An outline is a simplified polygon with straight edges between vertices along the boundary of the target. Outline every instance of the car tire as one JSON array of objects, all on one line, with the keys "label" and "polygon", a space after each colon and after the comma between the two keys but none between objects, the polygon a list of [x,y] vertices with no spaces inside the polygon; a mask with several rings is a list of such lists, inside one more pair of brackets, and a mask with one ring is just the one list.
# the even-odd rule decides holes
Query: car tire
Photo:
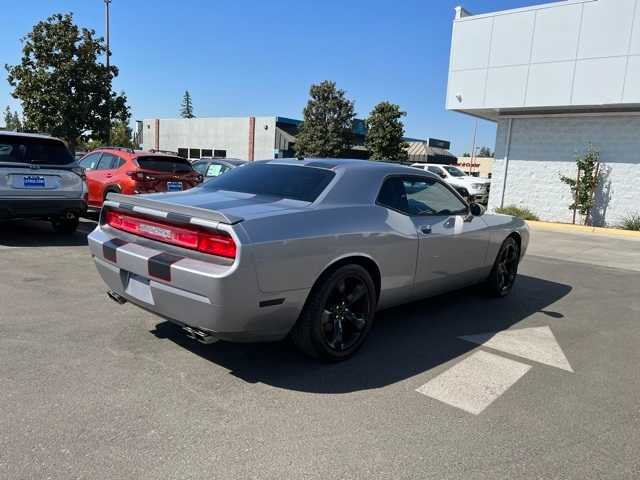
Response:
[{"label": "car tire", "polygon": [[375,286],[367,270],[358,265],[348,264],[322,276],[312,290],[300,316],[291,333],[291,338],[298,349],[310,356],[328,362],[336,362],[348,359],[361,347],[372,327],[377,302]]},{"label": "car tire", "polygon": [[79,219],[80,218],[76,217],[72,219],[56,219],[52,220],[52,224],[53,230],[57,233],[67,234],[71,234],[75,233],[79,226]]},{"label": "car tire", "polygon": [[488,293],[494,297],[505,297],[512,291],[517,275],[520,258],[520,246],[514,237],[508,237],[503,243],[496,257],[493,267],[489,276],[485,283]]}]

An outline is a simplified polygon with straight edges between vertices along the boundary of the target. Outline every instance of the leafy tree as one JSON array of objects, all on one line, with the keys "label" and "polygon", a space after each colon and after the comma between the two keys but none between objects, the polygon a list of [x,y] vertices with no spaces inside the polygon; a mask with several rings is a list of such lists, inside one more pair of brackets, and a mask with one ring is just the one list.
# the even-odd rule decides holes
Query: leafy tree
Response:
[{"label": "leafy tree", "polygon": [[345,92],[336,88],[335,82],[329,81],[324,81],[317,85],[312,85],[310,89],[310,98],[304,110],[303,122],[299,128],[295,147],[298,157],[311,156],[333,158],[340,157],[351,149],[353,138],[354,103],[345,97]]},{"label": "leafy tree", "polygon": [[366,146],[370,153],[371,160],[386,160],[398,162],[408,161],[408,143],[404,141],[404,126],[401,120],[407,113],[402,111],[398,105],[387,102],[382,102],[376,105],[365,122],[367,130],[366,141]]},{"label": "leafy tree", "polygon": [[494,154],[489,147],[483,146],[480,150],[478,156],[481,157],[492,157],[495,155]]},{"label": "leafy tree", "polygon": [[[130,148],[135,149],[140,147],[136,144],[135,144],[132,138],[132,130],[127,124],[121,121],[116,121],[112,124],[110,139],[110,146]],[[98,139],[91,139],[85,142],[79,142],[78,147],[86,151],[90,151],[101,147],[106,146],[106,142]]]},{"label": "leafy tree", "polygon": [[22,123],[18,114],[15,110],[13,113],[7,105],[4,115],[5,128],[9,131],[18,131],[18,132],[22,130]]},{"label": "leafy tree", "polygon": [[[594,196],[600,180],[600,168],[599,164],[600,154],[590,143],[585,154],[576,156],[576,163],[578,171],[578,175],[575,179],[561,175],[560,180],[569,186],[573,195],[574,201],[568,208],[577,212],[584,217],[586,226],[591,220],[590,215],[594,205]],[[575,222],[575,212],[574,214],[574,224]]]},{"label": "leafy tree", "polygon": [[25,128],[48,133],[65,139],[73,152],[77,142],[91,138],[105,141],[110,127],[109,117],[126,123],[130,116],[124,93],[116,94],[111,89],[112,79],[118,75],[118,68],[112,65],[108,68],[98,61],[98,57],[106,53],[101,38],[95,38],[95,31],[74,25],[72,13],[54,15],[34,26],[33,30],[23,38],[23,54],[20,65],[6,65],[9,83],[14,89],[11,96],[21,101]]},{"label": "leafy tree", "polygon": [[189,91],[185,91],[181,105],[181,109],[180,114],[182,118],[190,119],[195,117],[193,110],[192,98]]}]

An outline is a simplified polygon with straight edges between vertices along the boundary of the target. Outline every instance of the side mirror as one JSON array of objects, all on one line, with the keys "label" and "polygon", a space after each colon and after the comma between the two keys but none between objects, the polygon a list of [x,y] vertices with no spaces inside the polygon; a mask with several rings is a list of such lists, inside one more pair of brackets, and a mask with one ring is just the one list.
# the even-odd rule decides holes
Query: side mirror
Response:
[{"label": "side mirror", "polygon": [[470,206],[470,213],[474,216],[479,217],[477,216],[481,216],[486,212],[485,207],[479,204],[475,203],[471,203]]}]

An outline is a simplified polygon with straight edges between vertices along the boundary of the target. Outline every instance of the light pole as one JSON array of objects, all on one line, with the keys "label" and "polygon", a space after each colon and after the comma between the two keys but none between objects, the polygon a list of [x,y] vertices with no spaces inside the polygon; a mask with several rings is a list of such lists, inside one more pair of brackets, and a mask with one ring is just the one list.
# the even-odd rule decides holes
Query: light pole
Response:
[{"label": "light pole", "polygon": [[111,117],[110,106],[111,84],[110,61],[110,4],[112,0],[104,0],[105,8],[105,31],[106,53],[106,67],[109,80],[107,102],[107,123],[106,142],[108,146],[112,140],[110,138],[111,134]]}]

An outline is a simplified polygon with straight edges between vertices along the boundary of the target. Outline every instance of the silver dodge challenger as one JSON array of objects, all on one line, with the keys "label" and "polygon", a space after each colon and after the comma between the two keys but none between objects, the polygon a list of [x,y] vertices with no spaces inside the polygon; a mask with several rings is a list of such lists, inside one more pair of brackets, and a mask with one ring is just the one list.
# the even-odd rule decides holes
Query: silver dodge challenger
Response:
[{"label": "silver dodge challenger", "polygon": [[302,351],[317,358],[335,362],[349,357],[361,347],[371,329],[375,311],[482,282],[495,297],[510,293],[530,238],[526,223],[510,216],[485,214],[482,206],[466,203],[454,189],[429,172],[395,164],[358,160],[294,160],[255,161],[188,191],[134,196],[109,194],[96,229],[89,236],[90,251],[111,298],[119,303],[130,302],[181,326],[188,335],[207,344],[218,339],[237,342],[275,341],[289,336]]}]

